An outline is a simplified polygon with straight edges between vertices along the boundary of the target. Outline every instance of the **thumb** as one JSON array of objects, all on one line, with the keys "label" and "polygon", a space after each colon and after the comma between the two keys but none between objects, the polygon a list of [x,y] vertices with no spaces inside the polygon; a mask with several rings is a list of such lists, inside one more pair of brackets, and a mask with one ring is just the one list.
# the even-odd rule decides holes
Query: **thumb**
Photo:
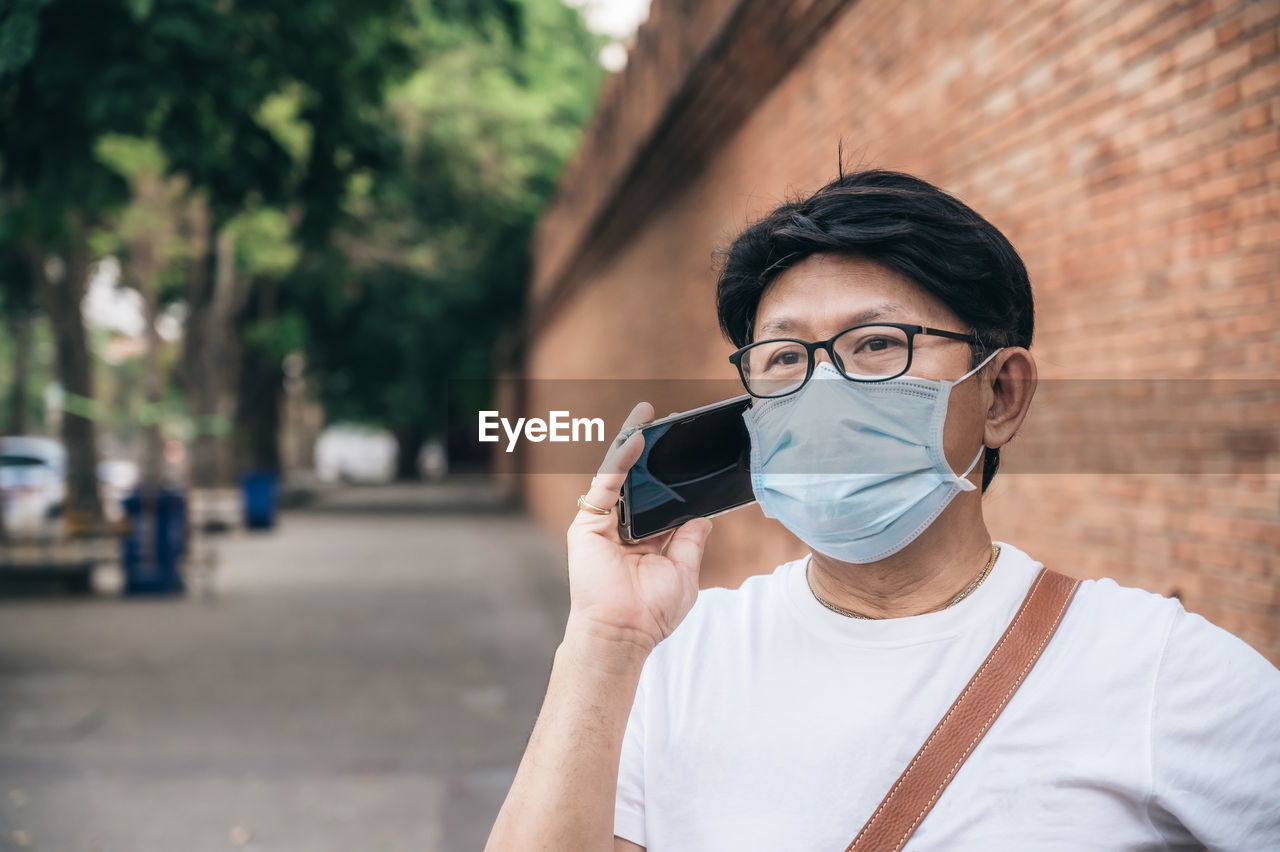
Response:
[{"label": "thumb", "polygon": [[696,573],[702,560],[706,542],[712,528],[711,520],[704,518],[697,518],[682,525],[672,536],[666,547],[665,555],[674,563],[684,569]]}]

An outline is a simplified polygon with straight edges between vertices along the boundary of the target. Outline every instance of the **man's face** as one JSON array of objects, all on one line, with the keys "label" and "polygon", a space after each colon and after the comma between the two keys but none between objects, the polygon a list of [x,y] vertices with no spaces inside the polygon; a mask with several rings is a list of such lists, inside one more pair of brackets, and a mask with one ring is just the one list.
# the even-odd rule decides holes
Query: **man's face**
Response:
[{"label": "man's face", "polygon": [[[766,289],[758,305],[753,334],[754,341],[783,337],[812,341],[824,340],[851,326],[879,321],[916,324],[963,333],[970,330],[942,302],[893,270],[869,260],[845,255],[819,254],[807,258],[783,273]],[[955,388],[950,397],[944,436],[945,453],[952,469],[960,473],[970,464],[982,438],[989,398],[976,375]],[[935,336],[916,335],[909,375],[934,380],[957,380],[971,368],[971,349],[965,343]],[[968,477],[980,486],[981,464]],[[818,360],[829,360],[826,352],[818,351]]]}]

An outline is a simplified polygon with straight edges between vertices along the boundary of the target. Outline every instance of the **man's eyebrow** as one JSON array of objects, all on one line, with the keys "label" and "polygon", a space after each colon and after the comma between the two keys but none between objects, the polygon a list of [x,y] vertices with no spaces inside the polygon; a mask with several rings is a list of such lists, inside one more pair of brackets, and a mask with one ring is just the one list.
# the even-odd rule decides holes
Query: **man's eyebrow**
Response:
[{"label": "man's eyebrow", "polygon": [[899,303],[889,301],[885,301],[850,317],[846,320],[850,326],[895,317],[899,318],[908,313],[907,309]]},{"label": "man's eyebrow", "polygon": [[[900,317],[908,311],[898,303],[886,301],[844,318],[843,327],[849,327],[895,316]],[[773,317],[761,325],[760,332],[760,339],[772,334],[788,334],[798,327],[799,323],[787,316]]]},{"label": "man's eyebrow", "polygon": [[771,319],[762,325],[760,331],[761,336],[776,333],[788,333],[794,326],[792,322],[784,317]]}]

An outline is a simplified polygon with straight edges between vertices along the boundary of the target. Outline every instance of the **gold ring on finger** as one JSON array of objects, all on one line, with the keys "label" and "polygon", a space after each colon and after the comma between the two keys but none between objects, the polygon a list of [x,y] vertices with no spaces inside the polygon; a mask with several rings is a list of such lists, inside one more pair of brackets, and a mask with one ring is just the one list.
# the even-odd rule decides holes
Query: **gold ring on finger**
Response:
[{"label": "gold ring on finger", "polygon": [[594,514],[603,515],[607,515],[611,513],[612,509],[606,509],[596,506],[588,501],[586,495],[582,495],[577,499],[577,504],[579,508]]}]

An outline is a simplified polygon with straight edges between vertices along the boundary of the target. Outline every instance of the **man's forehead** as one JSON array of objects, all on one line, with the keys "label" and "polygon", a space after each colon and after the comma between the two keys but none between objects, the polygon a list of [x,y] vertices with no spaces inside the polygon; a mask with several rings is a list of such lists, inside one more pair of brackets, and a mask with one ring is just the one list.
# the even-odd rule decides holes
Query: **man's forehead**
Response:
[{"label": "man's forehead", "polygon": [[804,330],[815,334],[814,326],[838,325],[842,328],[867,322],[888,321],[929,324],[954,322],[952,312],[934,296],[896,270],[864,257],[841,255],[816,254],[804,259],[778,276],[765,290],[758,305],[755,320],[756,336],[794,334]]},{"label": "man's forehead", "polygon": [[910,316],[912,312],[900,303],[888,300],[883,300],[873,305],[857,309],[841,310],[837,307],[829,305],[822,309],[797,313],[794,308],[780,310],[760,317],[759,332],[768,334],[777,333],[785,334],[808,329],[814,322],[834,319],[844,323],[844,327],[879,321],[900,321]]}]

